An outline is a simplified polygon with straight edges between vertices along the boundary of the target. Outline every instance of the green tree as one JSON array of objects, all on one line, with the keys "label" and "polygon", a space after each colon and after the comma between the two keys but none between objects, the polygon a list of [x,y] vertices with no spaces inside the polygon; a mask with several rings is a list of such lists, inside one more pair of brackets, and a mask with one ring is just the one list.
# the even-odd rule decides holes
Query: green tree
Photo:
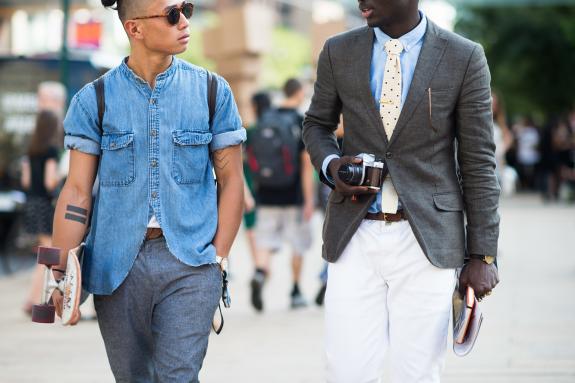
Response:
[{"label": "green tree", "polygon": [[575,100],[575,6],[533,7],[484,7],[462,6],[459,10],[459,18],[455,29],[459,33],[481,43],[484,47],[491,71],[493,87],[500,91],[510,114],[532,115],[541,120],[553,114],[562,113],[572,107]]},{"label": "green tree", "polygon": [[265,87],[280,89],[288,78],[301,76],[305,68],[311,66],[311,44],[309,38],[284,27],[277,27],[273,29],[272,38],[272,46],[270,51],[264,55],[264,62],[262,78],[262,82]]},{"label": "green tree", "polygon": [[[280,89],[288,78],[301,76],[305,69],[311,67],[311,44],[309,38],[285,27],[275,27],[272,33],[272,45],[270,50],[263,55],[262,84],[264,88],[273,89]],[[197,28],[192,28],[190,36],[190,41],[187,50],[179,56],[181,58],[192,63],[212,70],[216,69],[215,63],[204,56],[203,51],[202,30]],[[214,25],[213,17],[207,24]]]}]

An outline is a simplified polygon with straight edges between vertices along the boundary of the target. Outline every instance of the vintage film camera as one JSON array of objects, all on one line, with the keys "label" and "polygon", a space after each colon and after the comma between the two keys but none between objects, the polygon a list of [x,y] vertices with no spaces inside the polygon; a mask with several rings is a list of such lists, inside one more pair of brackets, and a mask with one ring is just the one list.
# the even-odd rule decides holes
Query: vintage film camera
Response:
[{"label": "vintage film camera", "polygon": [[388,171],[385,161],[376,159],[375,155],[363,153],[356,156],[356,158],[362,159],[362,163],[356,164],[349,163],[341,166],[338,171],[339,178],[345,183],[352,186],[366,186],[372,189],[379,190],[382,186]]}]

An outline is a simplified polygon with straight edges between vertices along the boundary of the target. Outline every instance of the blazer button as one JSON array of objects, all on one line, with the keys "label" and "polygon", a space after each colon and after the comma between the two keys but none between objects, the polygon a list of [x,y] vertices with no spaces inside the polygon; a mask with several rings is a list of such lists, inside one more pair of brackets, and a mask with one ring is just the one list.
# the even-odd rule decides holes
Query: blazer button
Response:
[{"label": "blazer button", "polygon": [[387,152],[385,155],[385,156],[387,159],[391,159],[393,156],[394,155],[390,152]]}]

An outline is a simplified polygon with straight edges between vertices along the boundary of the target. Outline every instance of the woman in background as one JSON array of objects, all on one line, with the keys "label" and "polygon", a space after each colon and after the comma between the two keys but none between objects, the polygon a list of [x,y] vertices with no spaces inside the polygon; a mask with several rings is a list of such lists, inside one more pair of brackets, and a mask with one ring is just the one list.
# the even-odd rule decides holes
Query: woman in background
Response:
[{"label": "woman in background", "polygon": [[494,124],[493,125],[494,141],[496,145],[495,155],[496,159],[496,172],[504,195],[509,195],[514,192],[516,179],[513,174],[509,174],[506,161],[506,154],[513,145],[513,136],[507,124],[507,118],[504,105],[498,92],[492,90],[492,108]]},{"label": "woman in background", "polygon": [[[61,121],[56,113],[49,111],[41,111],[37,117],[35,130],[31,138],[27,154],[27,158],[22,165],[21,183],[27,197],[24,212],[24,222],[25,230],[30,234],[36,236],[36,242],[38,246],[51,246],[51,239],[54,210],[54,193],[60,182],[60,177],[58,171],[58,157],[61,138]],[[32,305],[39,303],[43,280],[43,269],[42,265],[37,265],[34,273],[30,292],[24,308],[27,313],[31,312]]]}]

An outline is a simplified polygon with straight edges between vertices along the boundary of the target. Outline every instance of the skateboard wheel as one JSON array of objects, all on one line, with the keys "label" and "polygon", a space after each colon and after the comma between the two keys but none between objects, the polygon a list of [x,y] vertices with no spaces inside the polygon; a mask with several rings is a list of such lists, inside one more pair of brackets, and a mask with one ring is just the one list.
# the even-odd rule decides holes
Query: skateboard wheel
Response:
[{"label": "skateboard wheel", "polygon": [[34,305],[32,309],[32,321],[36,323],[54,323],[55,319],[55,305],[43,304],[45,305]]},{"label": "skateboard wheel", "polygon": [[37,263],[49,266],[54,266],[60,264],[60,249],[51,247],[38,247],[37,254]]}]

